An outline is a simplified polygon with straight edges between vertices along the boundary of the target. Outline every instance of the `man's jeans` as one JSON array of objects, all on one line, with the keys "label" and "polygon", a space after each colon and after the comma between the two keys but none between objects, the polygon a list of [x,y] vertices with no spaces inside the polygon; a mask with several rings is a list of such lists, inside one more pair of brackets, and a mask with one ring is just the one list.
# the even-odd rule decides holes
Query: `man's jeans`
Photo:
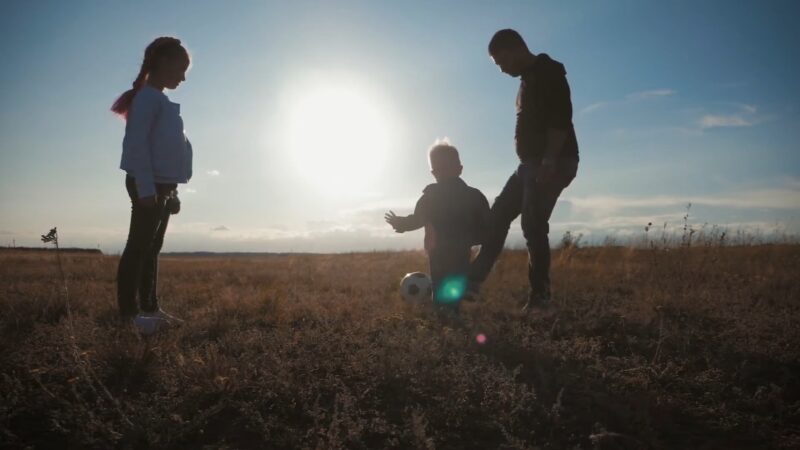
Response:
[{"label": "man's jeans", "polygon": [[549,220],[560,193],[569,185],[577,174],[578,159],[562,159],[557,163],[554,177],[548,183],[539,183],[535,180],[540,165],[522,162],[516,172],[512,174],[491,208],[493,225],[491,236],[482,246],[479,254],[470,267],[470,283],[481,284],[487,277],[504,245],[511,223],[521,214],[521,224],[529,254],[528,265],[528,275],[532,295],[549,295],[550,284],[549,275],[550,262],[549,229]]},{"label": "man's jeans", "polygon": [[[139,309],[145,312],[154,312],[158,310],[157,287],[158,259],[170,215],[166,207],[166,201],[169,193],[175,185],[157,185],[156,207],[147,207],[139,206],[134,177],[127,176],[126,187],[132,203],[132,209],[128,239],[119,263],[117,279],[117,294],[120,313],[124,318],[136,315]],[[138,308],[136,301],[137,291],[139,298]]]}]

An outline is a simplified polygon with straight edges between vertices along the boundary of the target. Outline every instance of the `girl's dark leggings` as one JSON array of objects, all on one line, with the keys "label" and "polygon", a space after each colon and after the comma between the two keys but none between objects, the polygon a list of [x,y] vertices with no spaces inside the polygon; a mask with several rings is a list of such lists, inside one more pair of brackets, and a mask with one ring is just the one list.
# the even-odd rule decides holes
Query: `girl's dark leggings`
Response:
[{"label": "girl's dark leggings", "polygon": [[159,308],[157,294],[158,256],[162,246],[170,215],[165,205],[169,194],[177,186],[169,184],[157,184],[156,207],[143,207],[138,204],[138,197],[134,177],[126,176],[126,186],[131,202],[131,217],[127,242],[119,263],[117,279],[117,296],[120,313],[124,318],[135,316],[139,312],[155,312]]}]

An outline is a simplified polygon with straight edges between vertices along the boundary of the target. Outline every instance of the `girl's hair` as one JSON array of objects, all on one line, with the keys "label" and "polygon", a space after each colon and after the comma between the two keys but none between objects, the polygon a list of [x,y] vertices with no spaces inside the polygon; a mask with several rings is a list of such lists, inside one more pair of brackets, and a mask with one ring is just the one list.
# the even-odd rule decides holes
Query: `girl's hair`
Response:
[{"label": "girl's hair", "polygon": [[111,111],[118,114],[124,118],[127,118],[128,111],[135,95],[138,91],[145,83],[149,74],[155,69],[159,61],[163,58],[182,58],[189,62],[189,53],[181,44],[179,39],[172,37],[159,37],[152,41],[146,48],[143,61],[138,74],[132,84],[132,88],[120,95],[111,107]]}]

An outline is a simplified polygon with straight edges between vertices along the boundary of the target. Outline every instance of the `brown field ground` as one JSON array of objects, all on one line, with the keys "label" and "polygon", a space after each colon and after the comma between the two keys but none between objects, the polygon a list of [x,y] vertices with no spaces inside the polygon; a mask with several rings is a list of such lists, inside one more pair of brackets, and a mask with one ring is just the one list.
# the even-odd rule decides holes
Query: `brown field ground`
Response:
[{"label": "brown field ground", "polygon": [[[186,325],[144,340],[117,326],[115,295],[116,256],[64,254],[72,316],[69,320],[53,253],[0,253],[0,447],[13,448],[555,448],[800,448],[800,245],[761,245],[659,249],[617,247],[569,248],[554,254],[555,315],[524,317],[517,311],[525,290],[525,253],[506,251],[485,287],[483,303],[464,305],[462,325],[442,324],[428,308],[403,304],[396,288],[403,273],[426,268],[426,258],[419,252],[237,258],[163,258],[160,294],[164,308],[187,319]],[[474,337],[482,332],[488,340],[481,346]]]}]

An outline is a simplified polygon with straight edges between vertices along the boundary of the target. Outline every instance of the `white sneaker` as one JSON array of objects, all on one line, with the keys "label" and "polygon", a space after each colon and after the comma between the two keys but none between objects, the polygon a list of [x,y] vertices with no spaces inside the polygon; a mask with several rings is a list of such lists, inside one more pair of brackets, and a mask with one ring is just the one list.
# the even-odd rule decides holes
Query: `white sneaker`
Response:
[{"label": "white sneaker", "polygon": [[150,336],[163,329],[169,327],[169,322],[161,317],[139,314],[133,320],[134,329],[140,334],[146,336]]},{"label": "white sneaker", "polygon": [[184,320],[170,314],[166,312],[159,308],[157,311],[148,313],[141,313],[140,316],[144,316],[164,320],[171,324],[176,325],[183,324]]}]

